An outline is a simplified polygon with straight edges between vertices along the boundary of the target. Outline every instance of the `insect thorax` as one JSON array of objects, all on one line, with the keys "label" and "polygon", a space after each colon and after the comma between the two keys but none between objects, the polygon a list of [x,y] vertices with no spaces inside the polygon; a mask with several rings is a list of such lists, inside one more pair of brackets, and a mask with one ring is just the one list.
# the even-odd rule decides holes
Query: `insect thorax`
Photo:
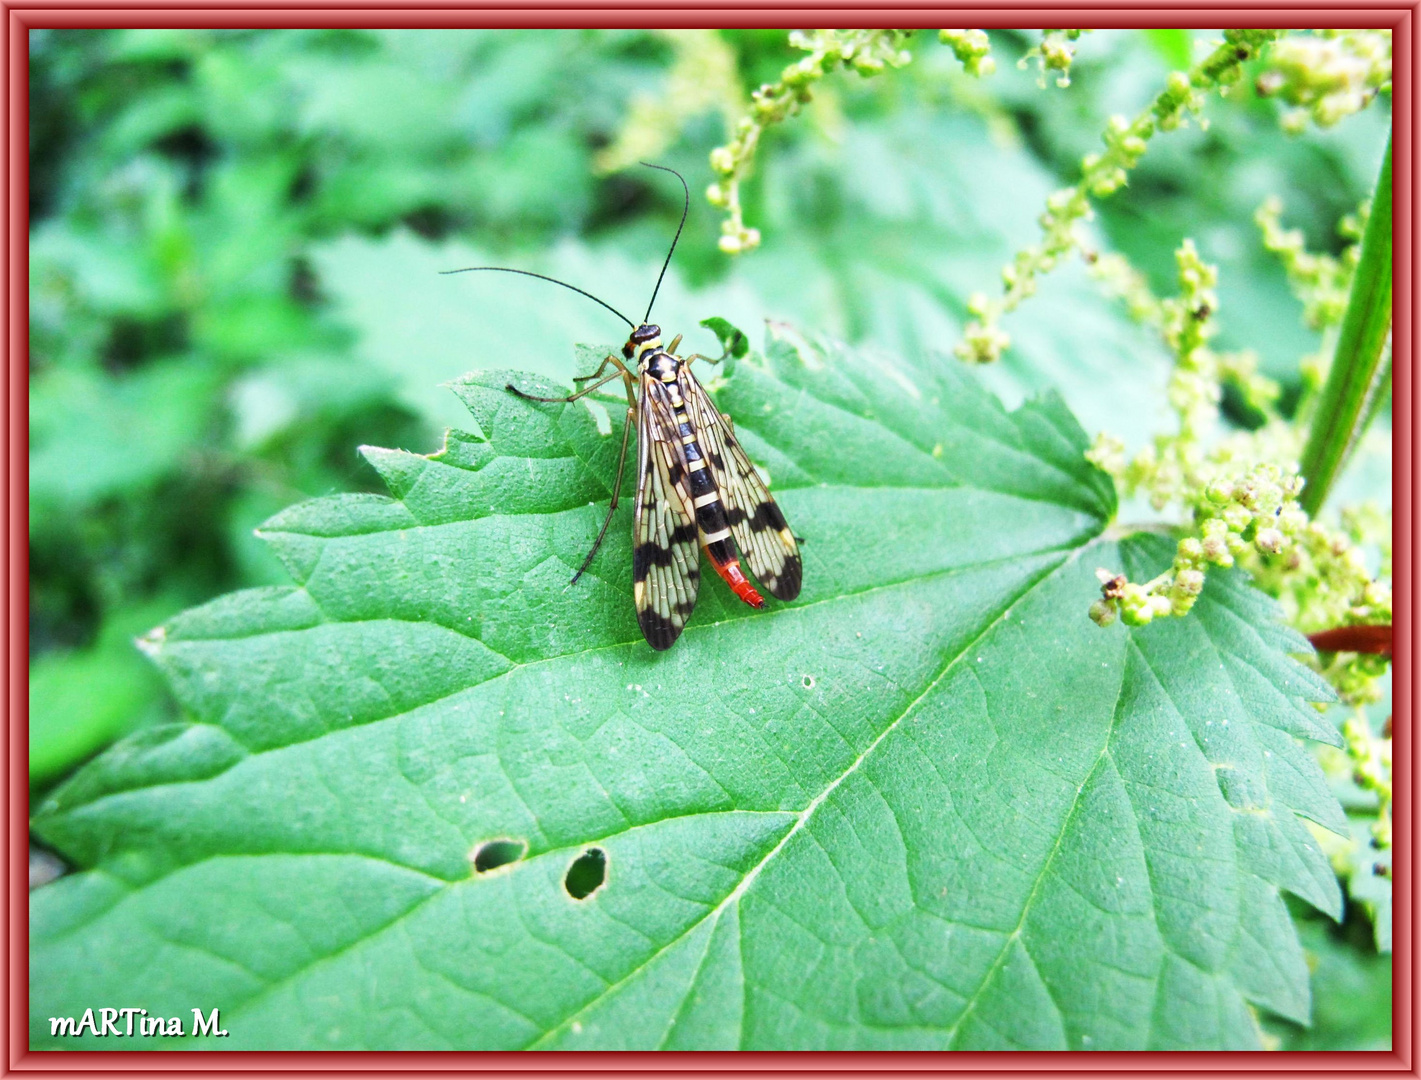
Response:
[{"label": "insect thorax", "polygon": [[671,383],[675,381],[681,366],[681,361],[671,354],[660,348],[642,353],[642,370],[654,378],[664,383]]}]

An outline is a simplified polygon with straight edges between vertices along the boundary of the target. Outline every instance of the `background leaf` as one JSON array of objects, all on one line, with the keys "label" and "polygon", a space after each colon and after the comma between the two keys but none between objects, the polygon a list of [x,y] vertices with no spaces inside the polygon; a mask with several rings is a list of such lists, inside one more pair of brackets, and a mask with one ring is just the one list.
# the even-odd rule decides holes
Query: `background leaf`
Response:
[{"label": "background leaf", "polygon": [[1166,28],[1149,28],[1142,31],[1145,37],[1165,61],[1175,70],[1188,71],[1193,62],[1192,36],[1189,30]]},{"label": "background leaf", "polygon": [[[1338,915],[1337,881],[1298,815],[1340,831],[1347,822],[1300,737],[1337,741],[1302,700],[1327,697],[1325,685],[1285,655],[1307,647],[1237,575],[1217,575],[1189,620],[1102,632],[1085,617],[1099,565],[1147,575],[1171,557],[1162,539],[1102,540],[1114,503],[1110,481],[1084,461],[1085,435],[1057,398],[1034,400],[1008,415],[959,368],[918,366],[782,332],[765,357],[729,362],[718,396],[806,542],[806,587],[798,603],[751,613],[712,578],[677,649],[655,656],[640,639],[631,610],[627,545],[610,543],[575,590],[566,581],[596,529],[618,441],[583,405],[532,405],[503,391],[511,371],[468,376],[452,387],[479,424],[430,456],[366,448],[394,498],[345,494],[294,505],[262,529],[298,585],[238,592],[178,616],[144,641],[191,719],[130,736],[56,790],[34,818],[38,836],[83,869],[33,896],[33,1041],[50,1045],[46,1020],[112,997],[167,1015],[199,999],[223,1003],[224,1048],[411,1047],[1243,1047],[1261,1039],[1251,1006],[1304,1022],[1309,1012],[1307,972],[1281,892]],[[585,900],[570,898],[563,876],[590,847],[605,853],[605,882]],[[494,838],[527,842],[523,860],[477,875],[470,857]]]},{"label": "background leaf", "polygon": [[1277,1019],[1268,1024],[1284,1050],[1390,1050],[1392,1046],[1392,968],[1390,956],[1378,955],[1370,946],[1371,931],[1366,918],[1350,919],[1341,927],[1300,910],[1296,924],[1314,984],[1314,1007],[1309,1027]]},{"label": "background leaf", "polygon": [[700,325],[712,331],[720,342],[724,353],[732,357],[743,358],[749,350],[749,343],[745,333],[719,316],[700,320]]}]

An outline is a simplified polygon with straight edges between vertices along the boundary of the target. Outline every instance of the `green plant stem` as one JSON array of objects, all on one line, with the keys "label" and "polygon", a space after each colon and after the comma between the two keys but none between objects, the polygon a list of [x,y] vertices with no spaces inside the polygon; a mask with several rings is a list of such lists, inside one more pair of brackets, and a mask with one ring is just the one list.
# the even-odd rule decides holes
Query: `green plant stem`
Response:
[{"label": "green plant stem", "polygon": [[1381,363],[1391,322],[1392,294],[1392,189],[1391,148],[1389,140],[1379,176],[1332,363],[1317,406],[1302,459],[1301,471],[1307,482],[1300,501],[1309,516],[1317,515],[1352,449],[1364,431],[1390,367]]}]

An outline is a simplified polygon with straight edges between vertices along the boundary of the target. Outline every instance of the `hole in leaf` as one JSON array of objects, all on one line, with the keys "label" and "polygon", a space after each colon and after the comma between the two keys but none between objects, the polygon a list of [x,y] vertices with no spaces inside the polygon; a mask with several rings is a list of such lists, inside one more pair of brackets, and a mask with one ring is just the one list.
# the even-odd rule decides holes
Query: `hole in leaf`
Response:
[{"label": "hole in leaf", "polygon": [[802,684],[805,689],[813,689],[816,684],[815,678],[811,675],[803,675]]},{"label": "hole in leaf", "polygon": [[575,900],[583,900],[592,894],[604,883],[606,876],[607,857],[604,851],[598,848],[590,848],[578,857],[570,866],[564,880],[565,889]]},{"label": "hole in leaf", "polygon": [[520,840],[502,838],[485,842],[476,846],[472,853],[471,860],[476,873],[483,874],[503,866],[519,861],[527,851],[527,843]]}]

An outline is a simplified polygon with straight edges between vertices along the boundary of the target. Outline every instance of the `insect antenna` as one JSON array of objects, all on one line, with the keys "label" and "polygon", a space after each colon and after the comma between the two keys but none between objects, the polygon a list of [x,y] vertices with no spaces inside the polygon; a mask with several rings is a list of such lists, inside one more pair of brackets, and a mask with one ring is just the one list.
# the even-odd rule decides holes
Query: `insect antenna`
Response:
[{"label": "insect antenna", "polygon": [[480,266],[441,271],[441,275],[446,275],[477,271],[492,271],[512,273],[535,278],[553,283],[569,289],[592,300],[619,317],[635,331],[636,325],[631,320],[604,301],[588,292],[561,280],[529,271],[495,266]]},{"label": "insect antenna", "polygon": [[670,168],[645,162],[640,162],[644,166],[668,172],[677,177],[682,184],[685,195],[685,201],[681,220],[663,265],[645,315],[642,322],[647,324],[658,292],[687,217],[689,206],[689,189],[683,176],[675,170]]}]

